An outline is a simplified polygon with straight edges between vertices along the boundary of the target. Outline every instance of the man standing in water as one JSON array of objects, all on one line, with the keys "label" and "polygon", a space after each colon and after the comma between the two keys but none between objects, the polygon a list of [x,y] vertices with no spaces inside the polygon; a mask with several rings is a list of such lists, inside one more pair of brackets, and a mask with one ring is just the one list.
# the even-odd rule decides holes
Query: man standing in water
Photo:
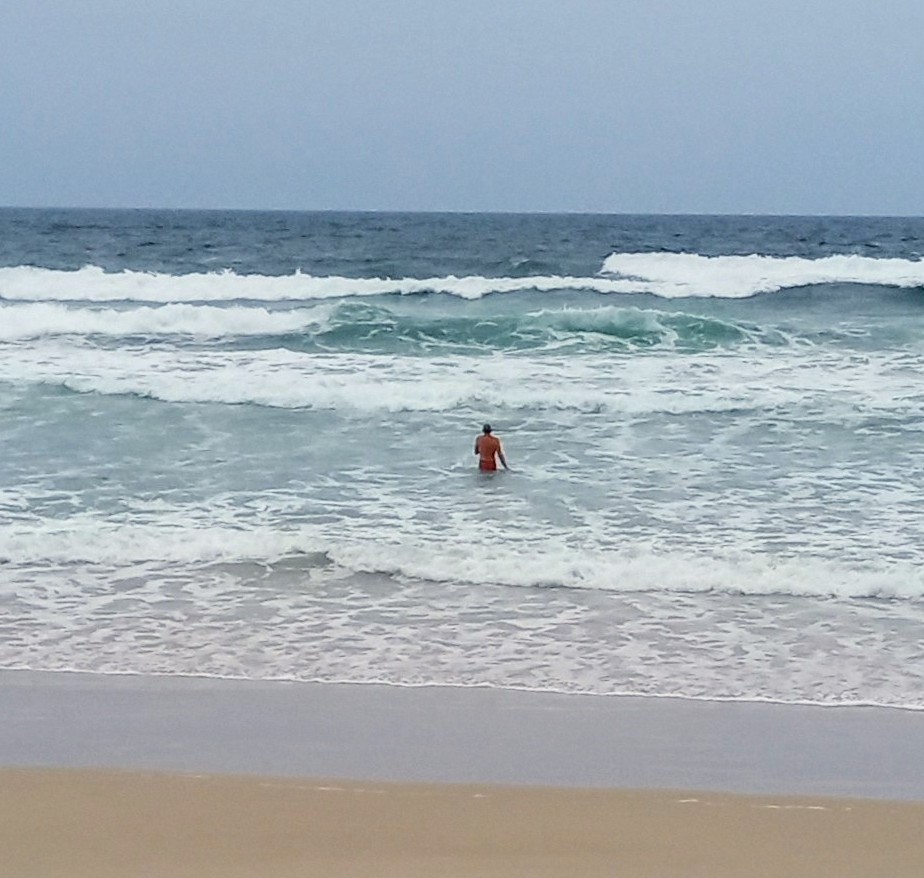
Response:
[{"label": "man standing in water", "polygon": [[479,456],[479,470],[483,472],[492,472],[497,470],[497,459],[499,459],[505,470],[509,470],[500,440],[492,434],[491,424],[484,424],[482,434],[475,439],[474,453]]}]

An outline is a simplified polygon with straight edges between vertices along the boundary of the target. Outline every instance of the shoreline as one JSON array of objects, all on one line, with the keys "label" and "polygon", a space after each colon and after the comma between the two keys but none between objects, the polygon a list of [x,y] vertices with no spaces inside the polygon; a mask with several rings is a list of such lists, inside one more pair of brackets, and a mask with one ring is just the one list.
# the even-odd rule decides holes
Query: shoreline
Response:
[{"label": "shoreline", "polygon": [[4,675],[44,675],[79,678],[170,682],[176,680],[202,683],[280,686],[285,685],[304,686],[380,687],[385,689],[507,692],[522,693],[530,696],[571,697],[578,698],[660,700],[681,703],[685,702],[739,705],[763,705],[784,708],[816,708],[830,710],[864,709],[918,713],[924,714],[924,705],[910,704],[891,704],[872,701],[832,702],[813,700],[797,700],[787,701],[765,697],[704,696],[671,693],[611,692],[592,692],[575,690],[516,686],[503,686],[491,683],[417,683],[371,680],[341,680],[301,679],[293,677],[251,678],[202,673],[149,673],[137,671],[89,671],[66,668],[58,669],[0,668],[0,686]]},{"label": "shoreline", "polygon": [[584,788],[689,789],[747,794],[842,796],[924,802],[924,712],[895,708],[797,705],[623,696],[600,696],[457,687],[400,687],[378,684],[307,683],[0,670],[0,767],[88,768],[301,777],[334,777],[356,781],[513,784]]}]

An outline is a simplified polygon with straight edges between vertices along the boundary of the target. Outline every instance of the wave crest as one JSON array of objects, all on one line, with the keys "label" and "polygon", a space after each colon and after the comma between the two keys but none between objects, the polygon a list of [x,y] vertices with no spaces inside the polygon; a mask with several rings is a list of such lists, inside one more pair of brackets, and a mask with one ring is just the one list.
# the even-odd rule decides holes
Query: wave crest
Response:
[{"label": "wave crest", "polygon": [[597,277],[536,276],[520,277],[451,276],[427,278],[353,278],[338,276],[315,276],[298,272],[288,275],[242,275],[229,271],[177,275],[130,271],[109,273],[96,266],[89,266],[71,272],[20,266],[0,269],[0,298],[10,301],[69,301],[108,302],[131,301],[158,303],[258,301],[304,301],[371,296],[440,293],[474,301],[491,294],[537,291],[588,290],[603,293],[628,293],[643,292],[636,283]]},{"label": "wave crest", "polygon": [[700,297],[745,298],[790,288],[828,284],[858,284],[907,288],[924,286],[924,262],[894,258],[873,258],[856,255],[837,255],[814,259],[798,257],[773,257],[754,254],[745,256],[706,256],[688,253],[613,253],[604,261],[601,274],[653,288],[656,295],[672,298]]},{"label": "wave crest", "polygon": [[473,314],[398,313],[387,308],[347,301],[289,308],[178,303],[157,306],[143,305],[117,308],[74,306],[57,303],[19,303],[0,305],[0,343],[54,336],[103,337],[113,339],[193,339],[229,341],[266,336],[274,345],[302,349],[430,352],[434,350],[533,349],[570,340],[584,349],[599,349],[607,346],[625,349],[665,346],[680,350],[701,350],[753,340],[780,344],[780,334],[704,316],[631,307],[567,308],[485,317]]},{"label": "wave crest", "polygon": [[585,291],[603,294],[648,294],[670,299],[692,297],[743,298],[789,288],[823,284],[861,284],[910,288],[924,286],[924,261],[844,255],[810,259],[798,257],[742,256],[704,256],[693,253],[610,253],[596,276],[578,277],[552,274],[520,277],[453,276],[414,278],[315,276],[298,272],[287,275],[238,274],[232,271],[175,275],[127,270],[112,273],[94,265],[71,271],[22,266],[0,268],[0,298],[10,301],[76,301],[99,302],[133,301],[158,303],[258,301],[303,301],[388,295],[444,294],[474,301],[495,293]]}]

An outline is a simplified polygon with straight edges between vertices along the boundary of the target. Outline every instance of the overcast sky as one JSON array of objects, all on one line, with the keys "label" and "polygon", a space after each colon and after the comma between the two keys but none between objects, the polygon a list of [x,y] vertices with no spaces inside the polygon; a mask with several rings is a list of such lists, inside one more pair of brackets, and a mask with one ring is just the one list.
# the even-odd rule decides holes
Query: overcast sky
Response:
[{"label": "overcast sky", "polygon": [[76,206],[729,213],[923,214],[924,195],[924,0],[371,0],[6,0],[0,18],[0,204],[11,206]]}]

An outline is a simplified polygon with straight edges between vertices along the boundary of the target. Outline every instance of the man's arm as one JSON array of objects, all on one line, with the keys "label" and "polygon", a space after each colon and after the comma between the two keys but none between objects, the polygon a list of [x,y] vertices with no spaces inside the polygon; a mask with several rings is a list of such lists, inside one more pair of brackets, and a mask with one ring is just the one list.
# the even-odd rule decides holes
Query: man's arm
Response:
[{"label": "man's arm", "polygon": [[474,452],[476,455],[479,454],[480,436],[476,438],[474,446]]},{"label": "man's arm", "polygon": [[509,470],[509,467],[506,460],[503,449],[502,445],[499,440],[497,455],[506,471]]}]

